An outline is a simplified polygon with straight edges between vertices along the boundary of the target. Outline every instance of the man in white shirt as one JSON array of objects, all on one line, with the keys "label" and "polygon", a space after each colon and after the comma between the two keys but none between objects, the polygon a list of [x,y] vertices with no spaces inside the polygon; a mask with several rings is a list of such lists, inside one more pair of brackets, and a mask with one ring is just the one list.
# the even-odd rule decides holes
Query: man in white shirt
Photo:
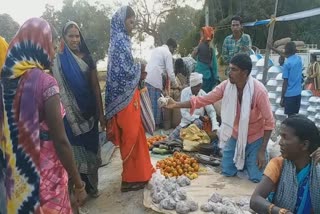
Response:
[{"label": "man in white shirt", "polygon": [[161,120],[162,116],[160,107],[159,107],[157,102],[164,90],[163,77],[164,76],[168,78],[174,86],[177,84],[176,82],[173,65],[173,59],[172,55],[177,47],[176,41],[170,38],[165,45],[155,48],[153,51],[146,67],[146,71],[148,75],[145,81],[147,86],[152,105],[155,122],[156,127],[159,127],[162,121]]},{"label": "man in white shirt", "polygon": [[[212,126],[212,132],[216,133],[217,129],[218,131],[219,125],[216,118],[216,113],[214,109],[213,105],[208,105],[203,108],[197,109],[195,110],[193,115],[190,114],[190,109],[180,109],[182,117],[181,122],[171,134],[170,133],[169,139],[172,140],[179,138],[180,138],[180,130],[183,128],[187,127],[192,124],[193,124],[197,125],[201,130],[203,127],[203,123],[205,119],[204,117],[206,113],[209,118],[210,118]],[[182,90],[181,95],[181,102],[188,101],[190,100],[192,96],[202,96],[206,95],[206,92],[201,89],[203,80],[202,76],[203,75],[195,72],[190,74],[190,87],[188,87]]]}]

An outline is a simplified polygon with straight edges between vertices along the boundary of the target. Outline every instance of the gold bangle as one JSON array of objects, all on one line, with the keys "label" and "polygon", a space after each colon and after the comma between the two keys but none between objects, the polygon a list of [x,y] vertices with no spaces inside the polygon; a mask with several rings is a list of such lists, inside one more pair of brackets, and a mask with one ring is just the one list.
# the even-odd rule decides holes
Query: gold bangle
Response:
[{"label": "gold bangle", "polygon": [[282,208],[279,210],[279,214],[287,214],[285,213],[289,212],[289,210]]},{"label": "gold bangle", "polygon": [[85,182],[82,181],[82,187],[80,188],[76,188],[74,184],[74,190],[77,192],[83,192],[84,191],[86,186]]},{"label": "gold bangle", "polygon": [[268,214],[272,214],[272,209],[276,206],[274,204],[270,204],[268,210]]}]

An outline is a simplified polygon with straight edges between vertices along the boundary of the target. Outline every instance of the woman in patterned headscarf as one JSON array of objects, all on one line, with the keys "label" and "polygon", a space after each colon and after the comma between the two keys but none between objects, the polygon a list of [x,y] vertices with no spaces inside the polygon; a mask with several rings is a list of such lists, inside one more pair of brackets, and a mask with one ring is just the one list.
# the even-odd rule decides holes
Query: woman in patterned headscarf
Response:
[{"label": "woman in patterned headscarf", "polygon": [[85,187],[76,168],[71,149],[63,125],[63,112],[60,106],[59,89],[54,78],[43,71],[49,69],[54,55],[53,34],[49,25],[45,20],[38,18],[31,18],[23,24],[10,44],[1,75],[1,81],[2,89],[0,94],[1,98],[0,107],[0,135],[0,166],[0,185],[4,183],[5,191],[0,191],[0,200],[5,201],[6,207],[0,207],[0,213],[31,213],[72,214],[68,191],[68,174],[72,177],[75,187],[75,197],[79,204],[83,203],[86,196]]},{"label": "woman in patterned headscarf", "polygon": [[100,88],[97,74],[96,65],[85,42],[78,25],[72,21],[68,21],[62,30],[63,38],[61,45],[60,51],[54,61],[53,69],[53,76],[57,79],[61,92],[61,98],[63,105],[66,109],[66,116],[64,119],[64,123],[67,135],[72,147],[78,169],[81,175],[82,180],[86,182],[86,191],[91,197],[99,197],[98,186],[98,170],[101,164],[99,141],[99,133],[98,120],[103,130],[105,129],[105,122]]},{"label": "woman in patterned headscarf", "polygon": [[149,180],[154,170],[151,164],[149,152],[147,145],[145,133],[141,119],[140,100],[140,94],[138,88],[138,84],[142,73],[145,69],[144,65],[135,63],[131,51],[131,44],[130,37],[135,21],[135,14],[131,7],[126,6],[119,9],[113,16],[111,22],[111,34],[108,58],[108,62],[105,105],[106,109],[106,118],[108,122],[109,138],[115,145],[119,145],[123,163],[122,184],[121,189],[123,192],[141,189]]}]

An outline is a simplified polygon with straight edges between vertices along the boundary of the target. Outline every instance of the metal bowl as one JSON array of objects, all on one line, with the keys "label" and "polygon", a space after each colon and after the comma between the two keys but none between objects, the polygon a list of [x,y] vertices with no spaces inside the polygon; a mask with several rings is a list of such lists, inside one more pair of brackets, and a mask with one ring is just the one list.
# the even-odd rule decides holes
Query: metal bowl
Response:
[{"label": "metal bowl", "polygon": [[315,122],[315,117],[310,115],[307,117],[307,118],[311,120],[313,122]]},{"label": "metal bowl", "polygon": [[315,117],[318,112],[317,113],[316,107],[312,106],[309,106],[307,109],[308,113],[308,117],[309,116]]},{"label": "metal bowl", "polygon": [[315,96],[311,96],[308,101],[309,101],[310,105],[317,105],[319,102],[320,98]]},{"label": "metal bowl", "polygon": [[[264,60],[266,59],[262,58],[258,60],[256,64],[257,67],[264,67]],[[268,63],[269,67],[274,65],[273,61],[270,59],[269,59]]]},{"label": "metal bowl", "polygon": [[272,112],[276,112],[277,108],[278,110],[278,105],[276,104],[271,104],[271,108]]},{"label": "metal bowl", "polygon": [[263,77],[263,74],[259,73],[256,75],[256,79],[260,81],[262,81]]},{"label": "metal bowl", "polygon": [[299,112],[299,114],[306,116],[308,115],[308,111],[305,109],[300,109]]},{"label": "metal bowl", "polygon": [[315,116],[315,122],[320,124],[320,113],[317,113]]},{"label": "metal bowl", "polygon": [[281,81],[279,80],[283,81],[282,74],[283,73],[279,73],[279,75],[278,73],[275,79],[278,81]]},{"label": "metal bowl", "polygon": [[282,121],[286,119],[287,117],[288,116],[284,114],[284,110],[282,108],[278,108],[275,113],[275,116],[276,120]]},{"label": "metal bowl", "polygon": [[268,73],[268,78],[271,79],[276,79],[276,78],[280,72],[281,73],[282,73],[281,68],[282,67],[277,66],[273,66],[269,68]]},{"label": "metal bowl", "polygon": [[273,92],[269,92],[268,94],[270,102],[273,104],[277,103],[276,102],[277,97],[276,93]]},{"label": "metal bowl", "polygon": [[258,72],[259,71],[255,68],[252,68],[251,72],[251,76],[256,77],[256,76]]}]

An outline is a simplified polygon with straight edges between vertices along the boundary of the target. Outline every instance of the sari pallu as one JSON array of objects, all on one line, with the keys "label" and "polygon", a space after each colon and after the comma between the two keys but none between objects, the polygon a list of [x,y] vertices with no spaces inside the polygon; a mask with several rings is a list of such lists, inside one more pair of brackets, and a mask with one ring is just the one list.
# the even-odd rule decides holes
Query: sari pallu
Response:
[{"label": "sari pallu", "polygon": [[[296,214],[313,213],[320,213],[320,181],[319,183],[320,175],[320,165],[316,165],[312,163],[308,165],[297,174],[296,169],[293,163],[287,160],[284,160],[283,166],[279,183],[276,192],[271,195],[268,199],[273,202],[276,206],[287,209]],[[290,195],[295,197],[287,197]]]}]

